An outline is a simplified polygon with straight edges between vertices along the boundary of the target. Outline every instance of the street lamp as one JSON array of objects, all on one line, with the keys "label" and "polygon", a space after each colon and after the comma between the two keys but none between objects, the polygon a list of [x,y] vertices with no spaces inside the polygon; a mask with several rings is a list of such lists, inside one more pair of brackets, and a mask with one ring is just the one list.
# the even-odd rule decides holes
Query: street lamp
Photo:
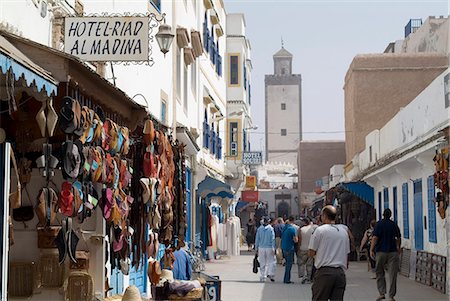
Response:
[{"label": "street lamp", "polygon": [[158,44],[162,53],[165,55],[169,50],[173,40],[174,36],[171,26],[167,24],[166,25],[165,18],[164,19],[164,23],[159,26],[159,28],[158,32],[155,36]]}]

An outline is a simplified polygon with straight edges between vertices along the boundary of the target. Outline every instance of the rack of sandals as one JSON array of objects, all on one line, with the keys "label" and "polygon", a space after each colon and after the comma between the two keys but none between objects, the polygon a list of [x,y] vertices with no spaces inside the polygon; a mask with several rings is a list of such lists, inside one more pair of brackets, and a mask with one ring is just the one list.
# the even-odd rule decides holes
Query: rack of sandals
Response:
[{"label": "rack of sandals", "polygon": [[[184,145],[180,144],[169,133],[168,129],[149,116],[132,131],[102,110],[101,106],[86,103],[82,106],[77,99],[65,95],[61,100],[57,114],[53,106],[44,103],[36,118],[43,137],[41,151],[35,145],[31,153],[29,145],[26,151],[21,150],[20,143],[26,144],[26,137],[17,137],[12,147],[18,149],[12,157],[14,164],[13,181],[22,195],[12,210],[11,238],[16,237],[16,246],[11,246],[11,252],[30,243],[38,246],[39,251],[23,260],[19,252],[10,260],[9,293],[10,298],[25,297],[35,300],[92,300],[93,296],[105,297],[107,289],[98,296],[95,289],[96,273],[106,273],[94,268],[92,264],[102,259],[109,263],[112,269],[117,268],[126,276],[132,267],[138,268],[146,265],[153,275],[147,280],[153,283],[162,273],[154,266],[160,258],[160,244],[165,246],[164,254],[169,255],[174,246],[184,245],[186,226],[186,194]],[[51,138],[56,130],[60,139]],[[106,282],[102,287],[111,287]]]}]

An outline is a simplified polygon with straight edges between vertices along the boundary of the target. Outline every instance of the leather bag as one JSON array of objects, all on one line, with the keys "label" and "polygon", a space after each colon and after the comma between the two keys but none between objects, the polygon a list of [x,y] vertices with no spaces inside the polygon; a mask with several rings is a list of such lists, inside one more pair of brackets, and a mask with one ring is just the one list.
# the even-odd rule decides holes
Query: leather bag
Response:
[{"label": "leather bag", "polygon": [[55,240],[58,234],[61,229],[61,226],[50,226],[48,227],[39,227],[37,228],[38,240],[38,248],[41,249],[52,249],[57,247],[55,243]]},{"label": "leather bag", "polygon": [[13,219],[18,222],[26,222],[32,220],[34,217],[34,210],[30,197],[29,199],[29,205],[23,205],[18,208],[13,209]]}]

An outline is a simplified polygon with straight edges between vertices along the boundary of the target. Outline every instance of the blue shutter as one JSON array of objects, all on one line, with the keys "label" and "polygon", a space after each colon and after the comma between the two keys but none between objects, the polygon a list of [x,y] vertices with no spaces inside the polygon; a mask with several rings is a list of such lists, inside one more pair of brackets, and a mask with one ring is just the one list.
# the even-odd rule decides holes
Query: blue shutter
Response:
[{"label": "blue shutter", "polygon": [[243,67],[244,71],[243,69],[244,75],[244,88],[246,91],[247,87],[247,75],[245,63],[244,64],[244,69]]},{"label": "blue shutter", "polygon": [[221,160],[222,158],[222,140],[221,138],[217,138],[217,159]]},{"label": "blue shutter", "polygon": [[393,187],[393,214],[394,220],[397,224],[398,222],[398,206],[397,201],[398,203],[397,188],[398,187]]},{"label": "blue shutter", "polygon": [[203,123],[203,147],[208,149],[209,147],[209,126],[205,120]]},{"label": "blue shutter", "polygon": [[378,220],[381,220],[382,218],[382,193],[380,192],[378,192],[378,211],[377,209],[378,213]]},{"label": "blue shutter", "polygon": [[436,206],[434,201],[435,195],[435,191],[434,180],[433,176],[429,176],[427,179],[428,201],[428,218],[429,226],[428,224],[429,232],[429,241],[433,243],[437,243],[436,221]]},{"label": "blue shutter", "polygon": [[403,234],[404,238],[409,239],[409,211],[408,192],[408,183],[404,183],[402,186],[402,202],[403,222],[403,229],[404,233]]},{"label": "blue shutter", "polygon": [[248,103],[250,106],[251,102],[251,86],[249,83],[248,96]]},{"label": "blue shutter", "polygon": [[213,129],[213,127],[211,127],[211,151],[213,155],[214,156],[216,152],[216,135]]},{"label": "blue shutter", "polygon": [[218,52],[217,53],[216,70],[217,73],[221,78],[222,74],[222,58]]},{"label": "blue shutter", "polygon": [[388,188],[384,188],[383,192],[384,208],[385,209],[389,208],[389,197]]}]

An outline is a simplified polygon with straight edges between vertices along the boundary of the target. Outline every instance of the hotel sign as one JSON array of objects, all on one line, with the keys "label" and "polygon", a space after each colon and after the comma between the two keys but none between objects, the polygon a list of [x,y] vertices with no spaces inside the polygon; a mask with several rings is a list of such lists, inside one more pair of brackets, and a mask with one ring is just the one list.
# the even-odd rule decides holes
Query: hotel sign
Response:
[{"label": "hotel sign", "polygon": [[149,61],[149,16],[121,16],[119,17],[65,17],[65,32],[64,51],[69,54],[76,56],[83,60],[95,62],[108,61]]},{"label": "hotel sign", "polygon": [[262,153],[260,152],[244,152],[243,155],[242,159],[242,163],[245,165],[258,165],[262,164]]}]

